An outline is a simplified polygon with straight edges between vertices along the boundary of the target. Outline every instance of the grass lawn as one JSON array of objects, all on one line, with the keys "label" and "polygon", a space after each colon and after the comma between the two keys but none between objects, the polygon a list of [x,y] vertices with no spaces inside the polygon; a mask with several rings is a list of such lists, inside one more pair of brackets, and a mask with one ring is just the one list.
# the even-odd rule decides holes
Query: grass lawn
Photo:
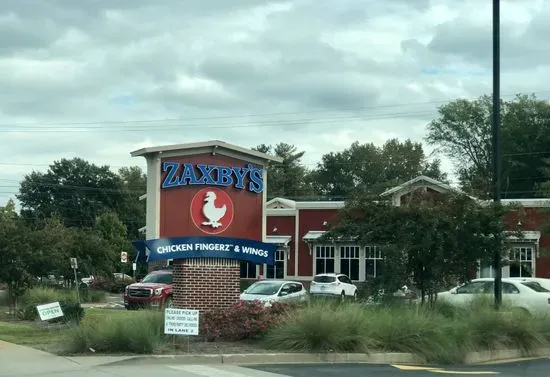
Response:
[{"label": "grass lawn", "polygon": [[67,329],[63,328],[49,328],[35,324],[28,323],[6,322],[0,322],[0,340],[21,345],[26,346],[45,351],[55,353],[60,351],[67,333]]},{"label": "grass lawn", "polygon": [[[7,315],[0,316],[0,340],[16,344],[22,345],[49,352],[56,353],[61,351],[66,340],[70,333],[69,329],[65,326],[48,326],[43,323],[38,322],[16,321],[10,321]],[[101,319],[113,318],[121,318],[126,317],[130,319],[133,313],[125,310],[116,310],[91,308],[85,310],[85,315],[81,325],[93,323]],[[7,312],[7,308],[0,307],[0,312],[4,313]]]}]

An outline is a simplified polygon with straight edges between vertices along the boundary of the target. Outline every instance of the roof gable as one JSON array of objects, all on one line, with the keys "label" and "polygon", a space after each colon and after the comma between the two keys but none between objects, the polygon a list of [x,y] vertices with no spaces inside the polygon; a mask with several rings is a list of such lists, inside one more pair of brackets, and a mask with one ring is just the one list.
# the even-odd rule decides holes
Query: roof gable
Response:
[{"label": "roof gable", "polygon": [[441,193],[460,192],[459,190],[439,181],[429,177],[421,175],[400,185],[387,190],[379,195],[383,197],[391,195],[398,195],[400,196],[411,192],[415,190],[420,187],[428,187],[432,189]]},{"label": "roof gable", "polygon": [[292,200],[277,197],[273,199],[272,199],[266,203],[266,208],[271,209],[296,209],[296,202]]},{"label": "roof gable", "polygon": [[168,145],[153,147],[147,147],[131,152],[131,157],[142,156],[146,157],[151,154],[161,153],[166,154],[175,154],[185,152],[185,154],[216,153],[227,155],[236,155],[243,159],[254,159],[264,163],[273,162],[281,163],[283,159],[279,157],[268,155],[264,153],[217,140],[213,140],[209,141],[181,144]]}]

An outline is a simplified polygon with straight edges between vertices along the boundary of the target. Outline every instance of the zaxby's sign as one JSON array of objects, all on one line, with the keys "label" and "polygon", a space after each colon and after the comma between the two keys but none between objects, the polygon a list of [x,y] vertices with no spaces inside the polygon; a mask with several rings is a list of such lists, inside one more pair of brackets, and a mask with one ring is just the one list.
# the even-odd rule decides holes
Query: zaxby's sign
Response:
[{"label": "zaxby's sign", "polygon": [[225,156],[206,154],[201,155],[166,158],[161,161],[160,198],[160,238],[155,240],[138,241],[134,244],[139,251],[139,259],[150,262],[158,260],[200,258],[220,258],[247,261],[252,263],[273,265],[276,246],[262,242],[264,214],[264,170],[245,161]]},{"label": "zaxby's sign", "polygon": [[273,265],[275,262],[274,258],[276,249],[276,245],[251,240],[211,236],[213,237],[192,237],[170,238],[134,242],[134,245],[138,251],[137,259],[140,261],[149,262],[172,259],[215,258],[230,259],[246,261],[256,264],[262,264]]},{"label": "zaxby's sign", "polygon": [[[162,167],[162,171],[166,173],[161,185],[162,189],[170,188],[179,186],[198,185],[207,185],[227,187],[232,186],[238,189],[244,189],[254,193],[260,193],[264,190],[263,183],[263,170],[248,164],[244,167],[235,167],[200,164],[169,162],[163,162]],[[244,186],[247,179],[250,181]]]}]

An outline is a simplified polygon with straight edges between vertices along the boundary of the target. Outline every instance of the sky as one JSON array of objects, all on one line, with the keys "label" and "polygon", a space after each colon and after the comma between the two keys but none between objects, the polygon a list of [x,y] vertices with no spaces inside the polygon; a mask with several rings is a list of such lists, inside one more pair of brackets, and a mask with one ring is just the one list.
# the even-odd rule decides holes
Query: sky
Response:
[{"label": "sky", "polygon": [[[45,171],[54,160],[78,156],[98,164],[109,164],[114,170],[129,165],[145,166],[143,158],[131,158],[129,152],[147,146],[183,143],[218,139],[245,147],[286,142],[306,152],[303,163],[313,169],[323,154],[343,150],[355,141],[380,145],[390,138],[424,141],[426,125],[436,116],[438,106],[458,98],[473,98],[492,92],[491,0],[299,0],[279,1],[257,0],[104,0],[86,1],[64,0],[0,1],[0,206],[16,194],[20,180],[33,170]],[[541,0],[501,0],[502,98],[511,99],[517,93],[534,93],[540,98],[549,98],[550,62],[549,22],[550,4]],[[443,168],[451,174],[453,167],[445,158]]]}]

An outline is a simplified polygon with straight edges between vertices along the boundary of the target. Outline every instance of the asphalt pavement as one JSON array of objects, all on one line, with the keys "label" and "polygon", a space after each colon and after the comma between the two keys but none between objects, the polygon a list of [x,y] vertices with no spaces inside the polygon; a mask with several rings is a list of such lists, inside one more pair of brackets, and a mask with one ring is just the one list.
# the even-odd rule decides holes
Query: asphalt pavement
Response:
[{"label": "asphalt pavement", "polygon": [[[507,363],[494,365],[429,367],[398,365],[346,364],[307,364],[242,366],[228,365],[184,365],[142,364],[118,366],[104,366],[84,365],[74,362],[72,367],[61,368],[51,372],[42,372],[39,376],[46,377],[148,377],[152,376],[159,377],[342,377],[346,376],[357,377],[369,376],[378,377],[436,377],[445,375],[452,376],[472,375],[478,376],[521,377],[548,377],[550,373],[550,359],[542,359]],[[21,370],[11,372],[0,367],[2,377],[16,377],[37,376],[36,371],[26,373]]]},{"label": "asphalt pavement", "polygon": [[355,376],[394,377],[418,377],[459,376],[466,375],[510,377],[550,377],[550,358],[542,358],[544,359],[526,360],[488,365],[429,366],[395,365],[353,364],[338,364],[328,365],[324,364],[276,365],[249,366],[248,368],[272,373],[276,376],[305,377],[332,377]]}]

